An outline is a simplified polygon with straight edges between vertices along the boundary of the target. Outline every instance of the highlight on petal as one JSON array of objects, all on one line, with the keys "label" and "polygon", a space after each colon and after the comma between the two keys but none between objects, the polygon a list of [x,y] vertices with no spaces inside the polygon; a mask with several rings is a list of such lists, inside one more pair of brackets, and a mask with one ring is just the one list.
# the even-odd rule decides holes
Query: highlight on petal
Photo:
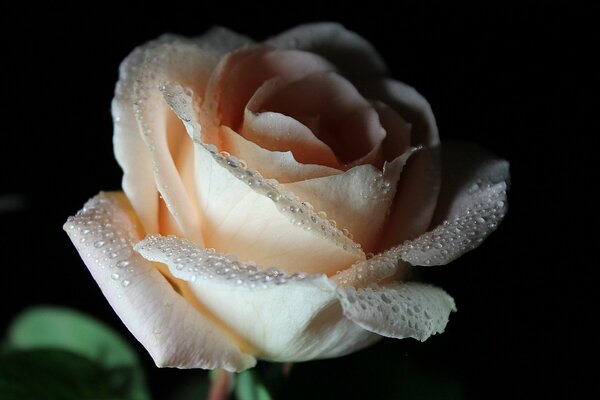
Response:
[{"label": "highlight on petal", "polygon": [[179,85],[165,85],[165,99],[184,123],[195,143],[196,180],[199,208],[203,218],[202,227],[206,246],[215,248],[222,252],[234,252],[243,261],[252,260],[262,264],[275,265],[288,272],[308,272],[317,271],[329,273],[345,268],[365,256],[360,247],[341,231],[293,195],[283,192],[276,181],[264,179],[261,175],[241,164],[238,159],[227,154],[219,154],[214,146],[206,145],[200,136],[200,127],[196,119],[191,94]]},{"label": "highlight on petal", "polygon": [[443,265],[457,258],[466,252],[478,247],[483,240],[496,229],[506,213],[507,207],[506,189],[509,176],[508,162],[497,158],[475,145],[449,142],[443,146],[443,178],[442,189],[433,225],[434,229],[412,240],[405,242],[400,246],[403,250],[402,259],[414,265]]},{"label": "highlight on petal", "polygon": [[132,245],[139,240],[140,233],[135,221],[135,214],[124,195],[118,193],[101,193],[89,201],[77,215],[68,219],[64,228],[108,301],[130,331],[146,348],[158,366],[184,368],[223,368],[230,371],[240,371],[254,366],[256,361],[253,357],[242,352],[233,340],[211,320],[204,316],[177,293],[161,273],[149,262],[133,251]]},{"label": "highlight on petal", "polygon": [[143,62],[144,52],[143,48],[137,48],[120,64],[119,75],[112,104],[112,112],[114,128],[113,145],[116,159],[123,171],[122,185],[123,189],[127,194],[145,229],[149,231],[158,231],[158,224],[159,193],[154,182],[152,170],[152,156],[145,144],[138,127],[133,108],[134,98],[133,86],[135,82],[137,73],[137,67]]},{"label": "highlight on petal", "polygon": [[256,264],[239,262],[233,255],[224,254],[205,249],[185,239],[152,235],[135,246],[146,259],[167,264],[172,274],[177,278],[189,282],[196,296],[219,318],[241,335],[255,349],[258,357],[275,361],[297,361],[338,356],[357,350],[377,340],[377,336],[366,331],[343,316],[334,288],[325,275],[289,274],[275,268],[267,268]]},{"label": "highlight on petal", "polygon": [[329,60],[347,75],[353,77],[362,77],[387,75],[387,68],[383,60],[372,45],[366,40],[354,32],[348,30],[338,23],[323,22],[302,25],[298,26],[269,39],[265,43],[279,48],[288,49],[296,49],[316,53]]},{"label": "highlight on petal", "polygon": [[456,310],[453,299],[441,289],[433,286],[415,282],[408,282],[404,283],[394,283],[382,286],[374,285],[364,288],[340,287],[336,290],[343,308],[344,315],[359,325],[368,330],[384,336],[400,339],[410,337],[423,341],[434,334],[443,332],[447,324],[450,312]]}]

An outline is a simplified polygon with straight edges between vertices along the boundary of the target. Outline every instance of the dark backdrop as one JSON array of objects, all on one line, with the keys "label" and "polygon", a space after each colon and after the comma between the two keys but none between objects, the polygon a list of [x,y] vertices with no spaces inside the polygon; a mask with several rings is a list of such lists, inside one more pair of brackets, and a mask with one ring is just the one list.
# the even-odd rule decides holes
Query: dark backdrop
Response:
[{"label": "dark backdrop", "polygon": [[135,344],[144,362],[155,397],[161,399],[180,381],[194,373],[156,369],[148,355],[123,326],[105,300],[61,228],[64,221],[98,191],[120,188],[120,171],[112,155],[110,105],[119,63],[134,47],[167,31],[188,35],[197,35],[217,23],[260,40],[302,22],[336,20],[370,40],[388,63],[394,77],[415,86],[432,104],[442,138],[470,139],[511,162],[512,185],[509,194],[510,211],[499,229],[479,248],[447,266],[425,270],[426,278],[453,294],[460,312],[452,315],[446,332],[425,342],[385,340],[374,347],[340,359],[295,365],[285,396],[301,398],[314,391],[344,397],[377,398],[399,379],[390,367],[395,360],[413,365],[428,374],[457,382],[466,398],[520,398],[525,392],[566,397],[579,383],[568,374],[586,369],[586,361],[575,365],[564,362],[585,325],[566,301],[574,290],[584,286],[587,244],[592,235],[581,228],[598,213],[581,214],[592,201],[590,181],[577,171],[594,170],[591,150],[596,142],[597,122],[585,118],[591,107],[584,94],[590,90],[582,55],[594,48],[583,45],[593,29],[584,20],[587,11],[565,6],[556,10],[537,5],[434,8],[403,3],[394,10],[372,4],[350,11],[341,1],[337,7],[257,5],[242,7],[176,7],[173,3],[151,15],[140,9],[133,13],[118,9],[94,21],[100,10],[56,9],[33,13],[27,6],[3,8],[1,17],[2,61],[0,165],[0,200],[4,210],[0,215],[0,253],[2,257],[2,329],[22,309],[38,303],[66,305],[90,313],[119,330]]}]

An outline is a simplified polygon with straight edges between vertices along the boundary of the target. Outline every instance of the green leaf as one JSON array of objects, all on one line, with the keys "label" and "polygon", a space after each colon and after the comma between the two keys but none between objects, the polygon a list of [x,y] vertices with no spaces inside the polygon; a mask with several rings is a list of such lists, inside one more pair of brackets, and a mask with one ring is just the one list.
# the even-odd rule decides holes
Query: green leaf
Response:
[{"label": "green leaf", "polygon": [[128,399],[137,400],[145,400],[150,398],[146,387],[142,369],[135,353],[126,341],[116,332],[102,323],[91,317],[76,311],[65,308],[48,306],[40,306],[25,311],[14,320],[8,331],[8,348],[14,350],[49,349],[58,349],[71,352],[97,362],[102,366],[108,369],[125,369],[131,371],[131,381]]},{"label": "green leaf", "polygon": [[271,396],[266,388],[259,379],[256,373],[252,370],[241,373],[237,375],[236,380],[235,393],[238,400],[271,400]]},{"label": "green leaf", "polygon": [[128,398],[128,383],[132,371],[126,368],[114,369],[108,369],[99,364],[79,355],[61,350],[29,350],[14,352],[0,356],[0,397],[4,400],[43,399],[79,400],[84,399],[121,399]]}]

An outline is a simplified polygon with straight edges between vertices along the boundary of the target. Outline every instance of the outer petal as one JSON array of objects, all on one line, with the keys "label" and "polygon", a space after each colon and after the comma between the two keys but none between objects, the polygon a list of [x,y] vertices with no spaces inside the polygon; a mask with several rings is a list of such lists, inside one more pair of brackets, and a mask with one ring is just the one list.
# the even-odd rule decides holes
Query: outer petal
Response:
[{"label": "outer petal", "polygon": [[387,75],[387,68],[381,57],[370,43],[356,33],[349,31],[339,24],[335,23],[313,23],[298,26],[280,34],[266,41],[267,44],[286,49],[297,49],[316,53],[329,60],[347,75],[353,77],[359,77]]},{"label": "outer petal", "polygon": [[258,352],[259,357],[275,361],[297,361],[338,356],[351,352],[368,345],[377,340],[377,336],[369,333],[343,316],[334,288],[324,275],[287,274],[274,268],[267,269],[253,264],[243,264],[231,256],[208,251],[189,241],[171,237],[152,236],[146,239],[136,247],[143,256],[151,260],[166,263],[174,276],[192,283],[192,287],[197,297],[217,316],[243,336]]},{"label": "outer petal", "polygon": [[412,125],[411,146],[423,145],[424,149],[414,156],[407,165],[403,173],[403,178],[399,184],[397,193],[389,220],[386,234],[382,242],[381,249],[388,248],[405,240],[413,238],[425,231],[430,224],[435,208],[440,188],[441,176],[439,140],[437,127],[430,105],[415,89],[403,83],[389,79],[381,79],[362,82],[357,86],[362,93],[369,98],[382,101],[396,111],[408,122]]},{"label": "outer petal", "polygon": [[506,191],[509,174],[508,162],[498,159],[476,145],[451,143],[444,144],[443,159],[443,181],[440,199],[434,220],[434,229],[400,246],[402,250],[402,259],[414,265],[442,265],[454,260],[466,252],[478,247],[483,240],[496,229],[506,213],[507,207]]},{"label": "outer petal", "polygon": [[204,51],[191,41],[171,36],[167,36],[140,49],[124,63],[123,85],[118,85],[124,97],[116,97],[113,110],[127,125],[115,129],[115,151],[124,171],[124,189],[147,230],[156,231],[159,203],[158,190],[170,212],[166,219],[173,217],[180,232],[201,243],[198,214],[195,205],[195,193],[186,189],[185,182],[189,177],[191,169],[181,163],[178,155],[186,153],[182,146],[190,144],[182,124],[173,116],[158,90],[161,83],[172,79],[184,82],[200,93],[204,93],[209,76],[217,61],[213,53]]},{"label": "outer petal", "polygon": [[204,218],[202,228],[205,235],[205,244],[222,252],[233,252],[244,261],[255,261],[262,264],[276,265],[289,272],[295,271],[332,273],[337,270],[345,268],[365,256],[359,246],[315,212],[292,195],[282,192],[277,181],[266,180],[254,171],[245,167],[234,157],[217,153],[216,148],[205,144],[200,136],[200,126],[196,120],[191,93],[177,85],[165,85],[165,98],[184,123],[195,143],[196,155],[196,187],[201,212]]},{"label": "outer petal", "polygon": [[138,66],[142,63],[144,56],[143,47],[135,49],[122,63],[119,72],[119,80],[116,85],[115,94],[112,103],[112,111],[114,126],[113,146],[116,158],[123,171],[122,187],[138,214],[146,231],[158,231],[158,218],[159,196],[154,181],[152,170],[152,157],[144,142],[139,130],[133,109],[134,97],[133,85],[136,79]]},{"label": "outer petal", "polygon": [[453,299],[441,289],[432,286],[414,282],[396,283],[379,287],[375,285],[370,287],[358,289],[351,287],[340,287],[337,291],[344,311],[344,315],[366,329],[384,336],[403,339],[409,337],[423,341],[434,334],[443,332],[447,324],[450,312],[456,310]]},{"label": "outer petal", "polygon": [[236,344],[209,320],[197,311],[180,296],[153,265],[132,251],[132,244],[139,240],[139,233],[132,219],[135,215],[123,195],[116,193],[99,194],[87,203],[77,216],[69,218],[64,227],[106,298],[127,327],[149,352],[159,367],[196,368],[222,368],[232,371],[240,371],[253,366],[256,361],[252,356],[242,353]]}]

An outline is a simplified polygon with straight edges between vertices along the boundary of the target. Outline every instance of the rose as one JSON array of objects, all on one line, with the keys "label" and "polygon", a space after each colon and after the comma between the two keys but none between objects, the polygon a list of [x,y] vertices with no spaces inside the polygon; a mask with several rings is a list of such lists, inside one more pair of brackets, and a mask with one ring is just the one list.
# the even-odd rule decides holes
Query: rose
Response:
[{"label": "rose", "polygon": [[166,36],[137,49],[123,62],[113,104],[115,154],[124,172],[122,193],[100,193],[64,226],[110,304],[159,366],[218,368],[238,371],[255,365],[255,357],[280,361],[297,361],[343,355],[369,345],[382,336],[423,340],[444,329],[455,302],[439,288],[409,280],[409,266],[443,265],[478,245],[497,225],[506,211],[505,191],[509,165],[473,145],[449,143],[441,150],[434,118],[428,103],[411,87],[386,77],[386,66],[368,42],[337,24],[313,24],[298,27],[260,44],[220,27],[195,40]]}]

